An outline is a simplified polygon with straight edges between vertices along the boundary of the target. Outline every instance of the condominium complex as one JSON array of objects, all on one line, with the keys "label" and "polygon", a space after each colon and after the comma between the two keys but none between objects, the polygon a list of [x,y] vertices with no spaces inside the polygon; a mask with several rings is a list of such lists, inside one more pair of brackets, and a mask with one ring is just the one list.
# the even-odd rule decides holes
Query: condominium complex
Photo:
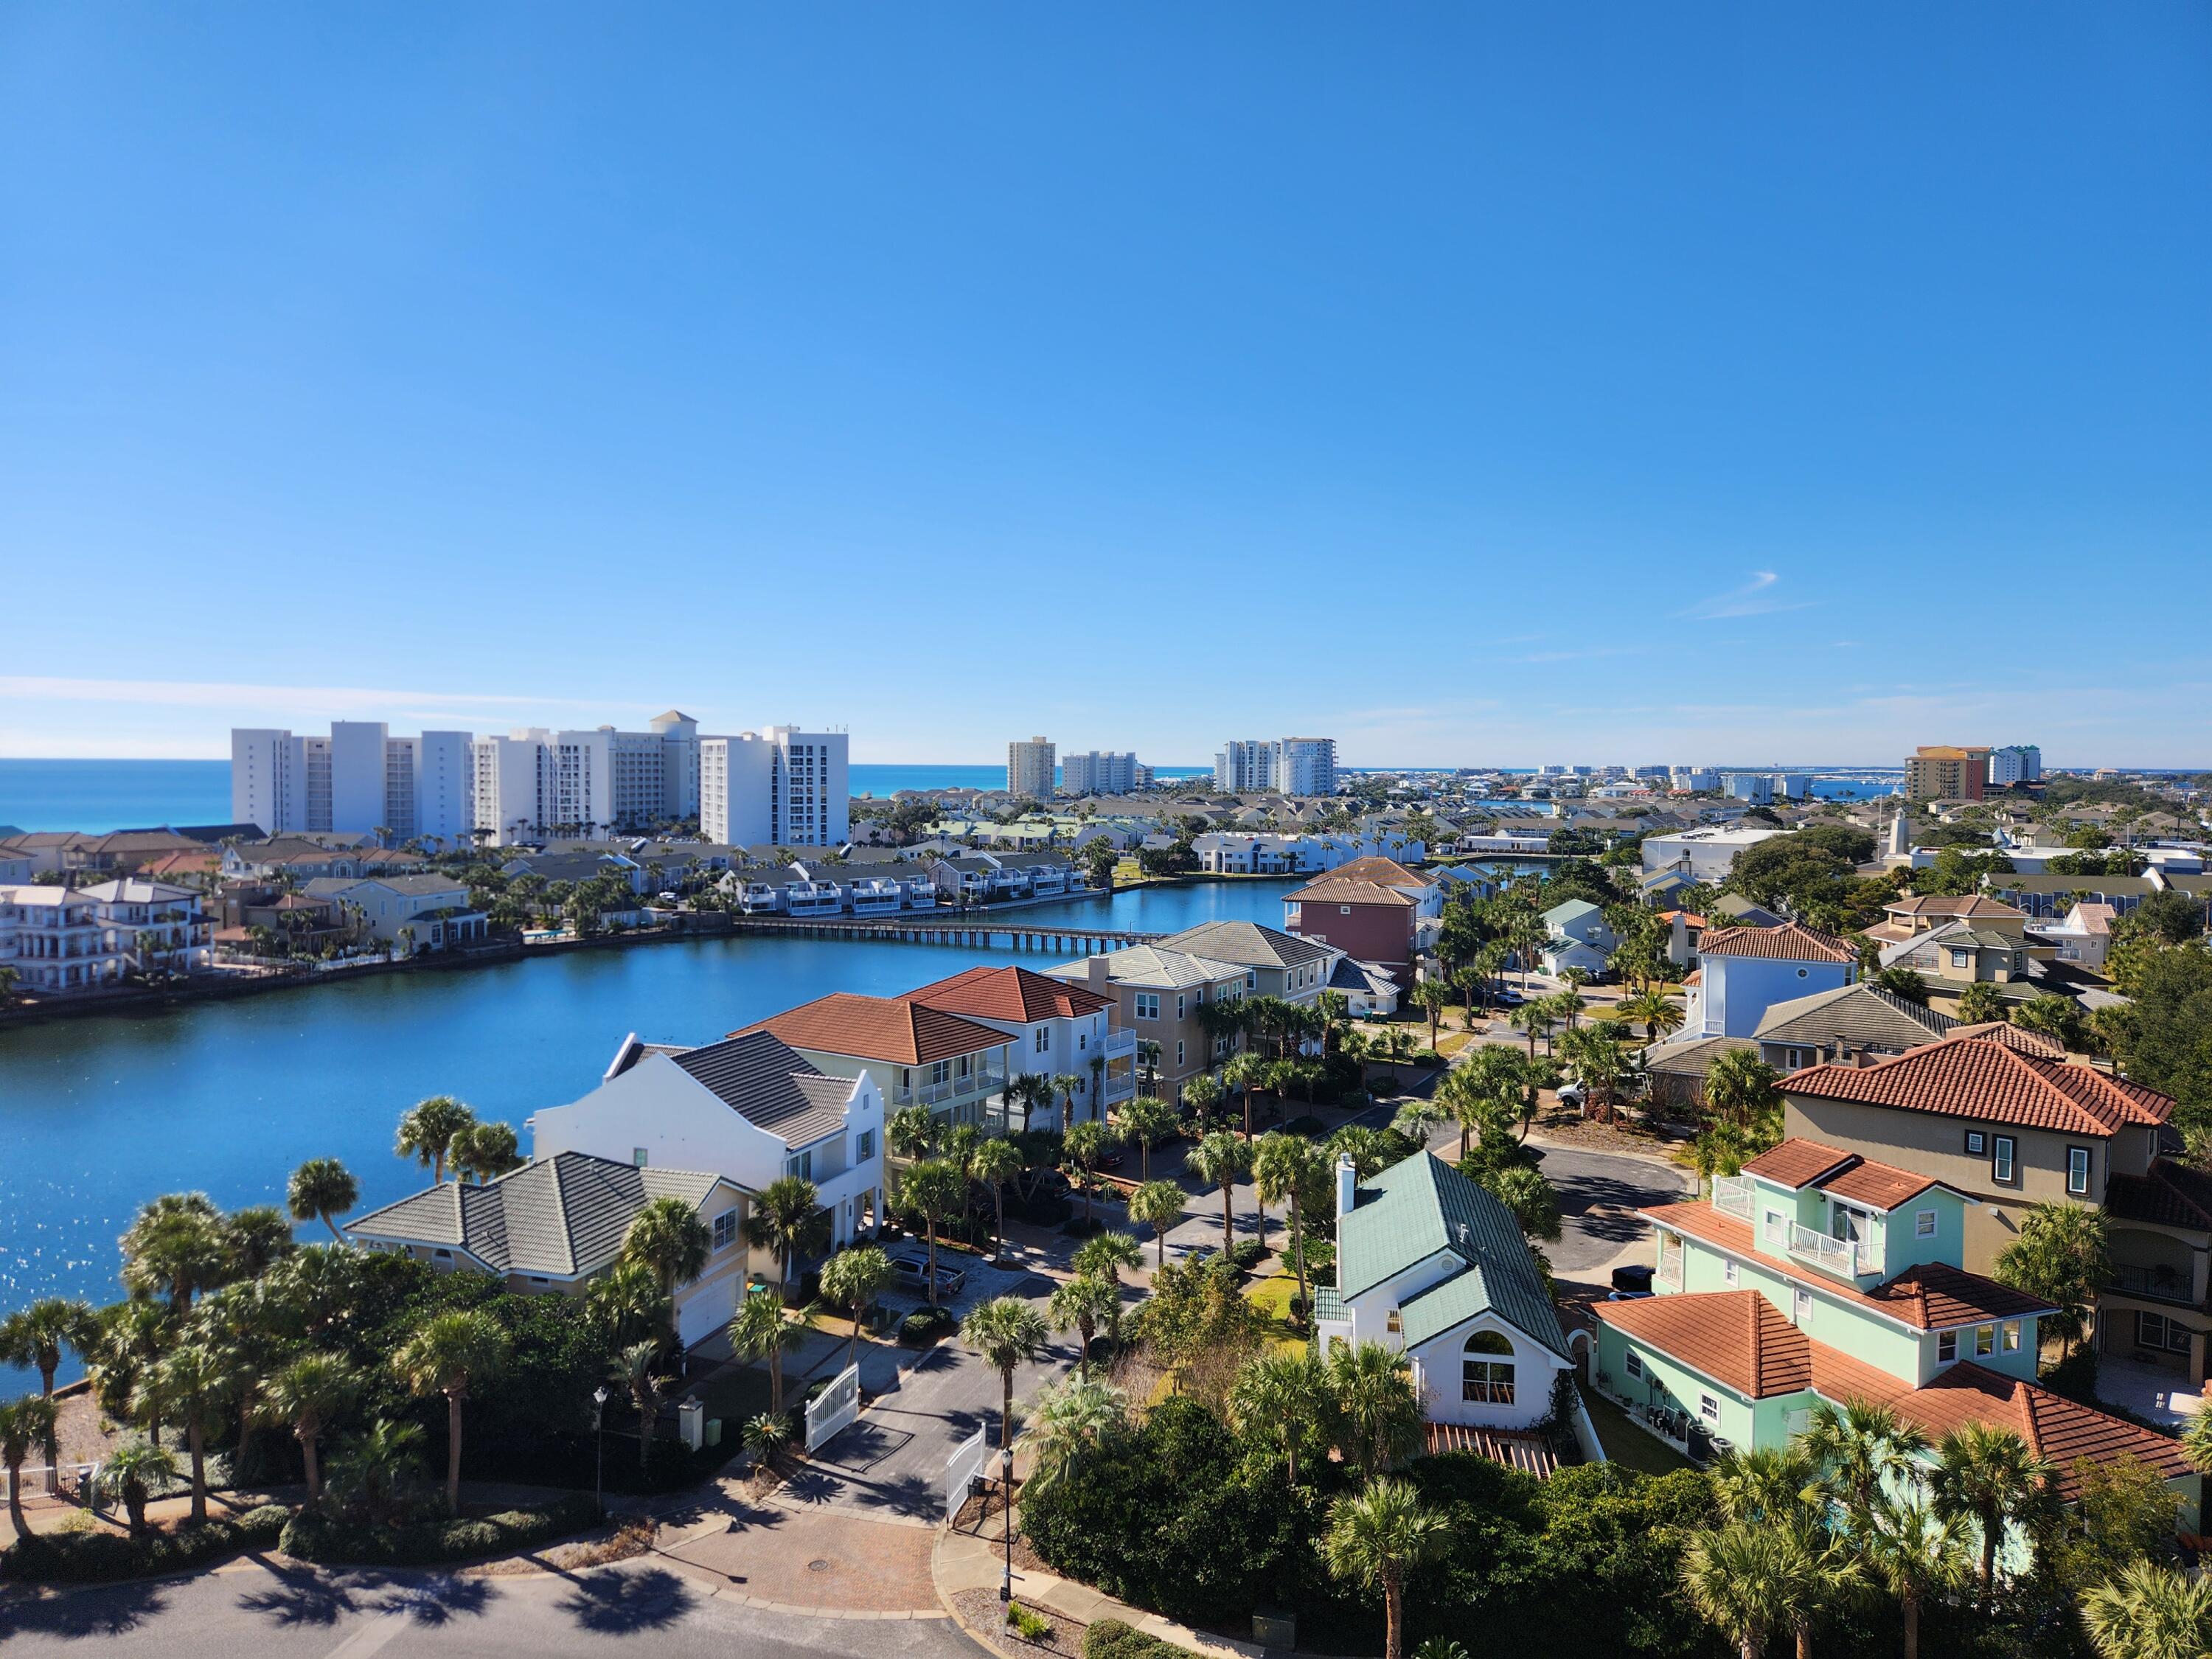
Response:
[{"label": "condominium complex", "polygon": [[232,732],[232,820],[258,825],[271,835],[319,832],[364,835],[382,828],[401,841],[419,836],[452,841],[465,836],[471,823],[471,733],[428,731],[417,736],[392,737],[383,722],[334,721],[327,736],[299,735],[282,729],[234,729]]},{"label": "condominium complex", "polygon": [[1055,744],[1041,735],[1025,741],[1011,742],[1008,746],[1007,785],[1009,793],[1044,802],[1052,799],[1055,792]]},{"label": "condominium complex", "polygon": [[1333,794],[1337,781],[1335,740],[1323,738],[1287,738],[1275,740],[1229,740],[1215,757],[1216,789],[1227,793],[1273,792],[1301,796]]},{"label": "condominium complex", "polygon": [[1922,745],[1906,762],[1905,793],[1912,800],[1980,800],[1990,772],[1991,750],[1988,745]]},{"label": "condominium complex", "polygon": [[2043,775],[2042,758],[2038,744],[2001,746],[1992,750],[1989,757],[1987,781],[1991,786],[2003,787],[2020,783],[2039,782]]},{"label": "condominium complex", "polygon": [[1140,764],[1134,752],[1091,751],[1068,755],[1061,760],[1061,792],[1071,796],[1127,793],[1150,782],[1150,769]]},{"label": "condominium complex", "polygon": [[721,845],[838,846],[849,839],[848,735],[842,732],[807,732],[793,726],[771,726],[762,732],[696,738],[698,811],[702,834],[708,842]]}]

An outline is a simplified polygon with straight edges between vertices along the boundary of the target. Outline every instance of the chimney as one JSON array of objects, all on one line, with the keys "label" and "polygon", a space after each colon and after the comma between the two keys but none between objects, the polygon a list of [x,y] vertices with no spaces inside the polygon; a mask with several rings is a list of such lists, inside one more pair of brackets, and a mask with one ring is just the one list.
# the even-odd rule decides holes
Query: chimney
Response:
[{"label": "chimney", "polygon": [[1356,1206],[1357,1170],[1350,1153],[1341,1153],[1336,1164],[1336,1216],[1340,1224]]},{"label": "chimney", "polygon": [[1677,966],[1687,966],[1691,957],[1685,913],[1678,905],[1673,918],[1668,950],[1669,962]]},{"label": "chimney", "polygon": [[1109,988],[1110,974],[1109,963],[1106,953],[1101,952],[1085,957],[1084,960],[1085,982],[1088,988],[1103,994],[1111,994]]}]

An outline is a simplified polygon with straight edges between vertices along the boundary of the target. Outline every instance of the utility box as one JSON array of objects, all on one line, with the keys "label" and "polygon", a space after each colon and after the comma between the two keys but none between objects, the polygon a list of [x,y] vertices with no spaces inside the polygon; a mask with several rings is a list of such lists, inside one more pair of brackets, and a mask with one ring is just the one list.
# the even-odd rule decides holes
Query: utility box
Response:
[{"label": "utility box", "polygon": [[694,1453],[700,1450],[704,1443],[705,1426],[703,1402],[696,1396],[690,1396],[679,1402],[678,1415],[681,1437],[688,1449]]},{"label": "utility box", "polygon": [[1255,1609],[1252,1620],[1253,1640],[1263,1647],[1287,1651],[1295,1649],[1297,1643],[1297,1619],[1294,1612],[1279,1607],[1262,1606]]},{"label": "utility box", "polygon": [[705,1421],[704,1444],[709,1448],[717,1448],[721,1444],[723,1425],[723,1419],[711,1419]]}]

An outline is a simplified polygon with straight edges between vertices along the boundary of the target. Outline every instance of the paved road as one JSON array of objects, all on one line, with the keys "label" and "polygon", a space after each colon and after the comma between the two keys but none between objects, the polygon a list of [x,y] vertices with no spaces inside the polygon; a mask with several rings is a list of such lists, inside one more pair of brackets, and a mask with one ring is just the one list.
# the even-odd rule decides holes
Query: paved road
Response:
[{"label": "paved road", "polygon": [[1644,1245],[1650,1229],[1634,1214],[1639,1207],[1672,1202],[1694,1194],[1695,1179],[1686,1173],[1638,1158],[1595,1152],[1560,1145],[1547,1146],[1541,1168],[1559,1189],[1564,1237],[1557,1243],[1545,1247],[1558,1277],[1581,1279],[1600,1277],[1626,1253],[1631,1260],[1650,1260]]},{"label": "paved road", "polygon": [[35,1603],[0,1604],[0,1644],[12,1655],[147,1656],[149,1659],[449,1659],[456,1654],[526,1659],[644,1652],[680,1659],[809,1659],[825,1654],[861,1659],[974,1659],[980,1650],[948,1620],[840,1621],[769,1612],[717,1595],[648,1557],[611,1569],[557,1577],[469,1578],[418,1573],[283,1571],[254,1565],[190,1579],[78,1592]]}]

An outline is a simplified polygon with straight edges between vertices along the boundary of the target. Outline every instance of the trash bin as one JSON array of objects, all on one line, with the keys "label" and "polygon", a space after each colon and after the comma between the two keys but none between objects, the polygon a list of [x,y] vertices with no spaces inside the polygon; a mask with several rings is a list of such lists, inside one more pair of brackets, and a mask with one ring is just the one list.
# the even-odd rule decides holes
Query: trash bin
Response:
[{"label": "trash bin", "polygon": [[723,1419],[708,1419],[705,1423],[704,1443],[707,1447],[719,1447],[721,1443]]}]

